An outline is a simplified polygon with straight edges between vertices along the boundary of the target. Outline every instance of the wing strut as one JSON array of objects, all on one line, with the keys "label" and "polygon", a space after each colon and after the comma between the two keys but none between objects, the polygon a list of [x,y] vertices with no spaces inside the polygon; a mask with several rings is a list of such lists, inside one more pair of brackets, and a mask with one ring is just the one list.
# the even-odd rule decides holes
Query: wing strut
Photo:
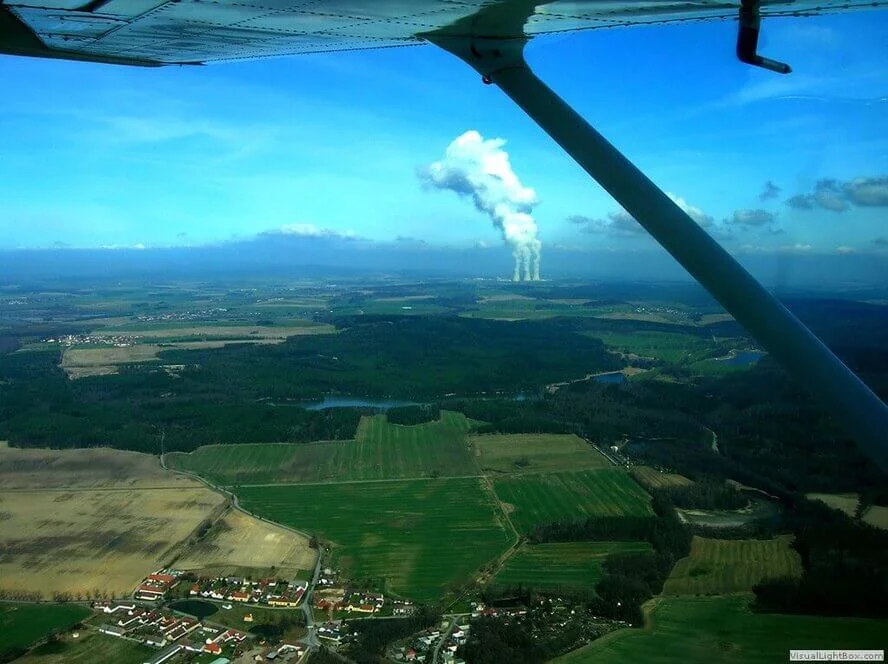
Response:
[{"label": "wing strut", "polygon": [[462,59],[482,74],[483,82],[497,85],[633,216],[786,370],[836,415],[864,452],[884,470],[888,472],[888,407],[806,327],[644,174],[533,73],[522,56],[526,38],[482,38],[451,35],[424,35],[427,39]]},{"label": "wing strut", "polygon": [[745,63],[764,68],[777,73],[786,74],[791,73],[791,67],[787,64],[761,56],[757,52],[761,20],[760,11],[760,0],[741,0],[741,6],[739,12],[739,24],[736,51],[739,60]]}]

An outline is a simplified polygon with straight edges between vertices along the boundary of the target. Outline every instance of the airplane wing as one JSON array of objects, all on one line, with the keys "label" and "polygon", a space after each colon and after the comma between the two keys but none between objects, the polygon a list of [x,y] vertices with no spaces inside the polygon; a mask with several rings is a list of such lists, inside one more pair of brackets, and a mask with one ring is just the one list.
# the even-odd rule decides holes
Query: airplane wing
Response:
[{"label": "airplane wing", "polygon": [[[736,19],[740,2],[727,0],[429,0],[0,0],[0,53],[145,66],[192,64],[335,51],[408,46],[424,43],[423,33],[462,35],[468,24],[475,35],[493,32],[499,37],[533,36],[572,31],[703,20]],[[761,0],[761,16],[800,16],[888,5],[888,0]],[[523,16],[521,22],[498,21],[485,27],[466,19],[486,15],[482,10],[496,6]],[[502,34],[503,25],[517,25],[522,34]]]}]

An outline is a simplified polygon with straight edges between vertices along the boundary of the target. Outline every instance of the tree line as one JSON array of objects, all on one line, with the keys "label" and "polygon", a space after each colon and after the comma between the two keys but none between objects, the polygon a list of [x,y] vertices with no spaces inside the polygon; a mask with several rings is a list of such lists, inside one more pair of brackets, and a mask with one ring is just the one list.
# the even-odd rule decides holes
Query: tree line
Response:
[{"label": "tree line", "polygon": [[783,527],[794,535],[793,547],[801,555],[804,571],[800,579],[784,578],[764,581],[755,587],[757,609],[762,611],[837,616],[854,616],[876,618],[888,618],[888,532],[852,518],[819,502],[800,498],[785,507]]},{"label": "tree line", "polygon": [[385,649],[388,644],[437,624],[442,615],[435,609],[425,606],[419,606],[412,615],[404,618],[386,619],[371,618],[352,621],[347,622],[348,629],[357,633],[356,640],[347,647],[347,655],[358,664],[377,664],[383,660]]}]

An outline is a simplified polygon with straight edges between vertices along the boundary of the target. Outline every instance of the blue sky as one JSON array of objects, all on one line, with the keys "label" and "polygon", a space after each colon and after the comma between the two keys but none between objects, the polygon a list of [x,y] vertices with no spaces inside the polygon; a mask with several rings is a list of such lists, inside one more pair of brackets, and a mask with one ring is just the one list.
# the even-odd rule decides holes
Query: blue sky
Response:
[{"label": "blue sky", "polygon": [[[653,243],[629,223],[621,223],[618,206],[494,86],[483,86],[474,72],[453,57],[430,47],[308,56],[203,67],[151,70],[5,57],[0,59],[4,98],[0,121],[0,249],[70,246],[74,247],[199,245],[244,240],[288,226],[297,233],[345,234],[381,243],[420,242],[446,247],[501,246],[499,234],[467,199],[422,187],[415,170],[441,158],[450,141],[469,129],[506,140],[513,167],[523,183],[535,189],[541,203],[534,211],[544,250],[631,252],[654,250]],[[738,64],[733,57],[735,22],[597,31],[540,39],[529,48],[528,58],[535,71],[666,190],[698,209],[709,229],[735,253],[884,254],[888,260],[888,179],[888,106],[888,11],[876,11],[803,19],[766,20],[760,51],[791,64],[795,73],[784,77]],[[770,197],[760,198],[768,181],[776,186]]]}]

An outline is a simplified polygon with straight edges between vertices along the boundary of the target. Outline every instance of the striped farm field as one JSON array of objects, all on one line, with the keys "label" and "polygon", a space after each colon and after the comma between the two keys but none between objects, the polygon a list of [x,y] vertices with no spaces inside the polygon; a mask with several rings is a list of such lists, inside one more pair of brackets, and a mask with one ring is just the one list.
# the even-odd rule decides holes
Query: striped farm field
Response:
[{"label": "striped farm field", "polygon": [[698,595],[721,594],[751,591],[754,585],[765,579],[787,576],[801,576],[802,564],[799,554],[791,547],[792,535],[785,535],[769,540],[721,540],[694,536],[690,555],[678,561],[664,586],[663,593],[667,595]]},{"label": "striped farm field", "polygon": [[443,476],[476,474],[477,470],[465,445],[465,437],[470,424],[462,413],[443,411],[438,421],[411,426],[389,424],[384,414],[361,418],[354,441],[337,441],[297,444],[260,444],[214,445],[202,447],[189,454],[177,453],[167,454],[166,459],[171,468],[194,472],[221,486],[353,480],[414,478],[438,474]]},{"label": "striped farm field", "polygon": [[530,532],[537,524],[569,520],[578,520],[593,516],[651,516],[650,496],[621,469],[602,469],[595,470],[516,476],[494,480],[494,486],[498,497],[504,504],[515,527],[522,532]]},{"label": "striped farm field", "polygon": [[523,472],[533,472],[613,467],[611,462],[593,447],[581,438],[572,434],[509,434],[472,436],[467,441],[482,472],[510,473]]},{"label": "striped farm field", "polygon": [[237,490],[242,506],[260,516],[302,530],[314,533],[335,543],[336,564],[342,566],[353,579],[384,580],[387,590],[421,601],[436,601],[452,586],[465,582],[478,568],[503,553],[513,542],[515,536],[504,527],[500,509],[480,478],[466,478],[344,483],[319,486],[244,487]]},{"label": "striped farm field", "polygon": [[355,479],[418,477],[436,471],[443,475],[475,474],[477,470],[468,452],[465,442],[470,423],[462,413],[442,410],[440,420],[414,425],[389,424],[384,414],[361,418],[356,435],[356,442],[363,447],[359,460],[355,464]]},{"label": "striped farm field", "polygon": [[663,472],[648,466],[634,466],[630,472],[633,477],[646,488],[650,490],[655,489],[673,488],[689,486],[693,484],[693,481],[682,475],[674,473]]},{"label": "striped farm field", "polygon": [[642,552],[652,550],[648,542],[569,542],[567,543],[544,543],[525,547],[507,561],[503,568],[496,575],[493,583],[509,586],[519,585],[536,588],[593,588],[602,575],[602,565],[608,554],[619,552]]}]

